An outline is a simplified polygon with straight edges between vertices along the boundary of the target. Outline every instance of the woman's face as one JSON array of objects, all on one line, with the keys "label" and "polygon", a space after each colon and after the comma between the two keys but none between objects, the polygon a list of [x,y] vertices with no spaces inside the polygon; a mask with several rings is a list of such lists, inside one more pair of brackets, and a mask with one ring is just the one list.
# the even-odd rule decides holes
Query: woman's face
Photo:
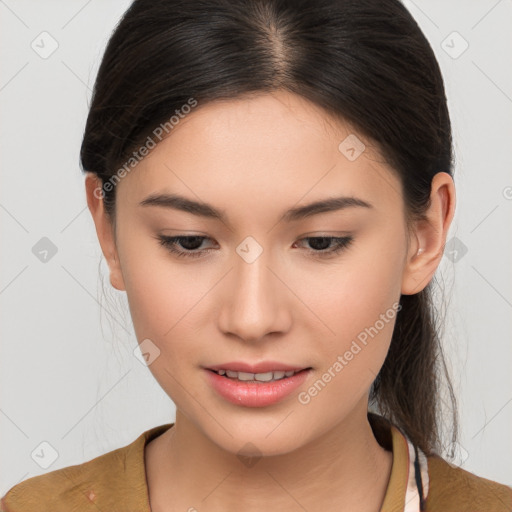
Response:
[{"label": "woman's face", "polygon": [[[347,126],[328,119],[326,113],[302,98],[284,91],[236,100],[197,105],[116,187],[117,203],[116,248],[119,267],[111,267],[111,282],[117,289],[126,290],[137,339],[147,356],[150,370],[183,415],[212,442],[236,454],[249,440],[263,454],[287,453],[311,441],[356,414],[366,414],[368,392],[386,357],[399,306],[400,293],[406,292],[408,251],[418,249],[412,241],[409,248],[400,182],[368,143]],[[308,370],[290,380],[269,384],[233,382],[227,397],[216,389],[226,389],[225,376],[213,375],[211,367],[224,368],[229,363],[255,365],[270,361],[270,370],[290,367]],[[146,198],[171,194],[211,206],[186,210],[161,204],[141,204]],[[355,198],[362,204],[348,204],[339,209],[306,209],[307,215],[287,215],[312,203],[340,197]],[[158,240],[162,237],[206,237],[178,241],[173,248],[194,254],[180,257]],[[350,242],[335,254],[336,240],[324,237],[339,237]],[[244,394],[243,389],[261,385],[265,392]],[[209,215],[214,208],[223,217]]]}]

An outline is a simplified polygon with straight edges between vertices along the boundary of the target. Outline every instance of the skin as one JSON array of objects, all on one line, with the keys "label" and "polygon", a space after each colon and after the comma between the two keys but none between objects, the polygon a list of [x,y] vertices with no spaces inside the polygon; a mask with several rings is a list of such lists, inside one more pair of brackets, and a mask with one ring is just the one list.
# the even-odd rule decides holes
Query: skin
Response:
[{"label": "skin", "polygon": [[[282,91],[196,106],[117,186],[116,231],[93,190],[101,184],[92,173],[86,176],[87,201],[109,269],[112,287],[126,292],[138,343],[149,337],[161,353],[148,367],[177,408],[175,426],[148,444],[144,453],[152,512],[196,509],[201,511],[268,510],[346,511],[357,512],[380,510],[389,480],[393,456],[377,443],[367,419],[369,389],[387,355],[395,320],[389,321],[345,367],[305,406],[296,397],[318,380],[357,337],[400,299],[400,294],[416,294],[428,284],[440,262],[455,207],[455,190],[451,176],[439,172],[433,179],[427,221],[417,221],[408,232],[400,181],[379,155],[376,147],[344,122],[330,118],[321,108],[294,94]],[[296,392],[271,407],[251,408],[228,403],[209,386],[202,367],[237,360],[255,362],[274,360],[313,369],[306,383]],[[224,210],[231,224],[170,209],[137,205],[154,192],[177,193]],[[356,196],[370,203],[372,208],[351,207],[290,223],[278,220],[286,209],[336,195]],[[198,258],[177,258],[157,241],[158,234],[208,236],[198,250],[212,248],[212,252]],[[324,258],[313,255],[325,248],[307,241],[306,236],[342,236],[353,235],[353,243],[338,254]],[[354,162],[347,159],[337,146],[351,133],[365,142],[367,148]],[[264,249],[251,265],[239,256],[235,248],[249,235]],[[238,456],[250,441],[263,457],[249,468]]]}]

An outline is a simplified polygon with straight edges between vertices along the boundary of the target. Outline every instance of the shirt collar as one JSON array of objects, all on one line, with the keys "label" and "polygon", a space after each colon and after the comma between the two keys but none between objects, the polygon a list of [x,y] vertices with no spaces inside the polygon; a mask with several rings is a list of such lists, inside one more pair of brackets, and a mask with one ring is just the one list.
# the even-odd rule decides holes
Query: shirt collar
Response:
[{"label": "shirt collar", "polygon": [[368,419],[378,443],[393,454],[392,468],[386,492],[380,512],[421,512],[420,503],[420,487],[424,502],[427,496],[429,483],[427,458],[424,453],[419,447],[415,448],[409,437],[396,426],[383,417],[374,413],[368,412]]}]

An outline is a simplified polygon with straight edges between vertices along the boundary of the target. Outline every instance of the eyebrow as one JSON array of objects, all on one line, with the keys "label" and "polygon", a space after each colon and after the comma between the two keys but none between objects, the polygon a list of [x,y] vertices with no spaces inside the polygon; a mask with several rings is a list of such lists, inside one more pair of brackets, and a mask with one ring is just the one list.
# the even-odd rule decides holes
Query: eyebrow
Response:
[{"label": "eyebrow", "polygon": [[[214,207],[208,203],[196,201],[177,194],[152,194],[139,203],[140,206],[153,206],[174,209],[192,214],[201,217],[218,220],[228,225],[230,225],[225,212]],[[362,207],[370,209],[374,207],[371,204],[359,198],[353,197],[340,196],[331,198],[322,199],[303,206],[295,207],[288,210],[281,216],[280,221],[289,222],[293,222],[314,216],[323,213],[337,211],[351,207]]]}]

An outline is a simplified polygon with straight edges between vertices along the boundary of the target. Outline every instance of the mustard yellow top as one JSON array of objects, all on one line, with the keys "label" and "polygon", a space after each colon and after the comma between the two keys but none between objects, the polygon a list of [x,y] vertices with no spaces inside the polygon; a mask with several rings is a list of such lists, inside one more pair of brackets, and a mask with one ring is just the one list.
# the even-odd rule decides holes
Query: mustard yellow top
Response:
[{"label": "mustard yellow top", "polygon": [[[30,478],[12,487],[0,501],[0,512],[150,512],[144,457],[144,448],[148,442],[172,427],[175,423],[169,423],[146,430],[130,444],[106,453],[84,463],[63,468]],[[368,417],[376,438],[382,446],[393,454],[392,468],[381,512],[512,512],[512,487],[477,476],[459,467],[452,465],[436,454],[428,457],[420,450],[416,451],[409,439],[394,425],[375,413],[369,413]]]}]

